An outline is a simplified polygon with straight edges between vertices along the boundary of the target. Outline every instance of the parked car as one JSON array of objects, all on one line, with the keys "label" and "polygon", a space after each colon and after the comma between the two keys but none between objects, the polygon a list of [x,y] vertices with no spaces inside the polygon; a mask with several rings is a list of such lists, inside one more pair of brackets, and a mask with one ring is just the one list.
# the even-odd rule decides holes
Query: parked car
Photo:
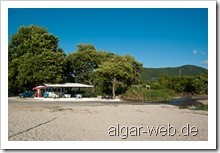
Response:
[{"label": "parked car", "polygon": [[35,94],[35,91],[25,91],[24,93],[20,93],[19,96],[22,97],[28,97],[26,98],[31,97]]}]

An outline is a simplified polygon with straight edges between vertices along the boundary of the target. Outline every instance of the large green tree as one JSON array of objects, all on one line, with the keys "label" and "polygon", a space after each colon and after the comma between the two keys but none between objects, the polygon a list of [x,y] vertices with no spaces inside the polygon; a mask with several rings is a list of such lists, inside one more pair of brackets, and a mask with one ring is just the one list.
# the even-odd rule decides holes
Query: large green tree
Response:
[{"label": "large green tree", "polygon": [[[90,84],[94,85],[93,91],[98,95],[109,94],[113,94],[113,97],[115,97],[116,90],[117,88],[117,93],[124,93],[127,87],[133,84],[138,84],[140,81],[140,73],[142,69],[142,64],[136,61],[134,57],[128,55],[122,56],[116,55],[110,52],[102,51],[97,51],[93,45],[89,44],[81,44],[77,46],[77,51],[69,54],[68,57],[69,73],[70,71],[69,79],[76,82]],[[110,75],[108,74],[114,71],[115,75]]]},{"label": "large green tree", "polygon": [[94,81],[97,77],[96,73],[95,73],[99,65],[104,61],[111,56],[113,55],[104,51],[97,51],[93,45],[89,44],[79,44],[81,45],[77,45],[77,51],[69,54],[67,60],[68,58],[69,71],[70,75],[69,76],[69,80],[76,82],[90,84],[94,84]]},{"label": "large green tree", "polygon": [[90,45],[86,45],[82,44],[77,46],[77,51],[68,55],[68,63],[69,67],[70,79],[72,78],[72,81],[77,82],[83,83],[92,84],[93,77],[93,73],[96,68],[97,68],[98,64],[99,63],[100,63],[98,54],[94,46]]},{"label": "large green tree", "polygon": [[136,85],[140,83],[141,82],[140,78],[141,80],[141,73],[143,70],[143,64],[137,61],[136,60],[135,58],[129,55],[126,55],[125,58],[132,66],[132,72],[133,76],[132,79],[134,80],[130,80],[133,82],[130,84],[134,84]]},{"label": "large green tree", "polygon": [[55,52],[57,51],[58,43],[58,38],[48,32],[46,29],[39,26],[33,25],[29,25],[31,26],[22,26],[18,29],[17,33],[13,34],[11,37],[8,48],[9,48],[8,52],[9,58],[9,62],[14,59],[17,58],[18,58],[27,53],[32,53],[33,55],[38,54],[39,54],[46,51]]},{"label": "large green tree", "polygon": [[33,25],[28,26],[21,26],[18,30],[18,32],[12,35],[9,43],[8,66],[9,72],[8,70],[9,80],[9,90],[16,92],[26,89],[29,89],[37,85],[44,83],[55,83],[62,82],[65,74],[66,64],[66,57],[61,48],[58,48],[58,38],[51,34],[45,29],[41,27]]},{"label": "large green tree", "polygon": [[[139,80],[139,75],[135,74],[138,72],[133,72],[142,68],[141,67],[142,65],[136,61],[130,56],[124,56],[114,55],[114,56],[110,58],[104,62],[100,64],[98,70],[97,68],[97,73],[105,78],[106,78],[107,82],[111,82],[112,94],[114,100],[116,95],[116,90],[120,87],[125,87],[134,84],[136,80]],[[134,66],[134,62],[136,62],[136,66],[138,66],[138,68]]]}]

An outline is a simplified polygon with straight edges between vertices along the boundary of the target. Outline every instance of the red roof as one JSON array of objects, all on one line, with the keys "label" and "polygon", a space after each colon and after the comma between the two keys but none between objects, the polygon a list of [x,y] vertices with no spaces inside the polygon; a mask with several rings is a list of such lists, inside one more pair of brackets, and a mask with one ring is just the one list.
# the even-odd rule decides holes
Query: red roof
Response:
[{"label": "red roof", "polygon": [[37,86],[32,89],[34,90],[41,89],[45,89],[47,87],[45,86]]}]

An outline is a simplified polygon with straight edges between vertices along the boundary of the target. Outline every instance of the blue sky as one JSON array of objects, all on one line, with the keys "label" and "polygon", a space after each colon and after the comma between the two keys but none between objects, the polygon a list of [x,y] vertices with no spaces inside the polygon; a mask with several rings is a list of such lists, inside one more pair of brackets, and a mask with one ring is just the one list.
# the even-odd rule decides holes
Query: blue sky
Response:
[{"label": "blue sky", "polygon": [[59,38],[59,46],[64,49],[65,53],[75,52],[77,44],[93,44],[97,50],[104,50],[122,55],[129,54],[133,56],[146,67],[171,67],[189,64],[195,65],[207,68],[208,50],[208,9],[197,9],[199,8],[191,9],[171,9],[167,8],[161,9],[152,8],[136,9],[131,8],[113,9],[65,9],[40,9],[9,9],[8,21],[9,23],[9,42],[10,40],[10,35],[16,33],[19,27],[23,25],[27,26],[33,24],[41,26],[47,29],[51,33]]}]

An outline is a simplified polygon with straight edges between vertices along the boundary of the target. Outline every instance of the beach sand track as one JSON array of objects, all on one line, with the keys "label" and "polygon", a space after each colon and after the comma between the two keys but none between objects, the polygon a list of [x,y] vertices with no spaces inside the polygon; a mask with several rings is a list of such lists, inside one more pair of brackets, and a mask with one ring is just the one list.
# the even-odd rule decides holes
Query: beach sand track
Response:
[{"label": "beach sand track", "polygon": [[[70,141],[111,140],[130,140],[137,141],[141,140],[158,141],[170,141],[174,140],[189,141],[194,141],[199,140],[204,141],[208,141],[208,116],[207,112],[184,109],[180,109],[176,106],[163,104],[153,105],[146,105],[115,103],[83,103],[57,102],[21,102],[9,99],[9,121],[8,125],[9,131],[8,135],[10,141]],[[178,130],[187,125],[198,127],[198,134],[195,136],[185,136],[176,134],[175,136],[167,136],[143,134],[143,133],[139,136],[128,136],[127,139],[122,139],[122,135],[118,136],[109,136],[108,131],[111,126],[117,127],[117,124],[130,127],[133,126],[143,126],[143,130],[148,127],[167,126],[168,123]]]}]

